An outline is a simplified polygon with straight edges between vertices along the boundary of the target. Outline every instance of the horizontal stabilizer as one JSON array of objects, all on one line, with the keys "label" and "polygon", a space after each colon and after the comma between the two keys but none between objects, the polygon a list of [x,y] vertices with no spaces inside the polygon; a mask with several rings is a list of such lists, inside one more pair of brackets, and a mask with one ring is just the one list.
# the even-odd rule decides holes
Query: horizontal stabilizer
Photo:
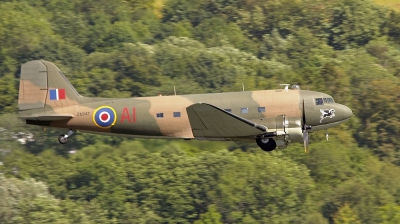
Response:
[{"label": "horizontal stabilizer", "polygon": [[256,136],[264,133],[268,130],[265,126],[257,124],[244,118],[228,112],[222,109],[212,105],[204,103],[197,103],[199,104],[194,104],[186,108],[193,133],[194,137],[228,138],[241,137]]},{"label": "horizontal stabilizer", "polygon": [[75,117],[71,114],[39,114],[35,115],[25,116],[20,117],[21,119],[28,120],[48,121],[53,121],[69,119]]}]

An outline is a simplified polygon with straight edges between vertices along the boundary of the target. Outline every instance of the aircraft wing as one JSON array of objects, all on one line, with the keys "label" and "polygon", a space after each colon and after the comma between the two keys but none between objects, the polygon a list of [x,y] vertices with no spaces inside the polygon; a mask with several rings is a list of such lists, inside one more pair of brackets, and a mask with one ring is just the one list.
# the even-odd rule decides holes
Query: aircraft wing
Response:
[{"label": "aircraft wing", "polygon": [[38,115],[33,115],[19,117],[22,119],[27,120],[50,121],[54,121],[68,119],[75,117],[71,114],[36,114]]},{"label": "aircraft wing", "polygon": [[253,122],[241,117],[226,111],[210,104],[204,103],[198,103],[190,106],[186,108],[193,133],[194,137],[202,137],[209,138],[207,137],[222,138],[245,137],[260,135],[268,130],[265,126],[257,124]]}]

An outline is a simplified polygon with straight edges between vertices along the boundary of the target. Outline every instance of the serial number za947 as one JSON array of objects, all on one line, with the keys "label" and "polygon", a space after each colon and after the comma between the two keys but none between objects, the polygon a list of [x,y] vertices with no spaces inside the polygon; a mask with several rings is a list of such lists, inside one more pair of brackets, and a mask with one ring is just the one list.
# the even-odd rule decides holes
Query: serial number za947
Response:
[{"label": "serial number za947", "polygon": [[77,112],[77,116],[88,116],[90,113],[91,112]]}]

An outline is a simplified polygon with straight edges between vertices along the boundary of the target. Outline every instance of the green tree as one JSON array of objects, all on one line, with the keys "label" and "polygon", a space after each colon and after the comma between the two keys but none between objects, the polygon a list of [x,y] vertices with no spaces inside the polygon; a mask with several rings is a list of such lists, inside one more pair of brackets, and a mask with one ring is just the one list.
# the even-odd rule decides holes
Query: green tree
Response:
[{"label": "green tree", "polygon": [[398,48],[393,47],[388,41],[384,40],[379,40],[377,41],[372,41],[366,46],[367,52],[378,59],[379,59],[379,65],[380,65],[390,73],[399,78],[400,74],[400,55],[399,57],[400,52]]},{"label": "green tree", "polygon": [[339,2],[338,6],[336,7],[333,15],[332,26],[330,27],[329,44],[336,49],[344,49],[348,47],[364,46],[370,41],[382,36],[382,28],[383,28],[387,13],[386,9],[376,4],[370,0],[365,1],[349,0],[344,0]]},{"label": "green tree", "polygon": [[3,200],[0,200],[0,222],[5,224],[12,223],[68,223],[68,221],[63,214],[58,200],[51,195],[49,193],[45,184],[31,179],[25,181],[12,178],[7,178],[2,174],[0,174],[0,196]]},{"label": "green tree", "polygon": [[363,131],[359,133],[359,137],[362,139],[362,143],[374,148],[374,150],[380,157],[389,159],[393,162],[398,164],[399,162],[397,158],[398,153],[397,147],[400,143],[397,137],[399,130],[397,125],[398,121],[395,110],[397,109],[396,105],[400,99],[398,95],[399,91],[398,86],[395,82],[387,79],[380,80],[375,80],[370,83],[366,98],[364,105],[371,108],[360,114],[363,121],[362,127]]},{"label": "green tree", "polygon": [[281,36],[277,30],[273,30],[272,34],[267,34],[263,36],[263,40],[260,51],[260,55],[269,59],[278,61],[286,65],[290,65],[295,73],[287,82],[293,82],[302,85],[310,85],[316,89],[321,91],[326,89],[326,82],[321,75],[323,67],[334,55],[333,49],[325,43],[325,40],[314,36],[310,30],[306,28],[300,28],[291,34],[285,37]]},{"label": "green tree", "polygon": [[1,77],[0,78],[0,113],[14,112],[16,107],[17,96],[17,91],[15,87],[15,79],[13,75],[11,74],[7,74]]},{"label": "green tree", "polygon": [[205,44],[209,47],[220,46],[224,46],[231,45],[239,49],[245,49],[245,44],[246,38],[243,34],[239,26],[232,22],[226,22],[226,20],[216,17],[205,20],[195,28],[194,33],[194,38]]},{"label": "green tree", "polygon": [[[112,76],[106,79],[112,81],[114,88],[122,92],[120,95],[131,96],[143,96],[149,86],[158,86],[162,85],[159,81],[161,73],[160,69],[157,64],[154,57],[154,47],[143,44],[125,44],[123,48],[109,53],[94,53],[88,56],[86,62],[86,72],[95,73],[94,75],[99,76],[115,75],[114,77],[114,81],[110,80]],[[82,78],[84,78],[85,82],[91,82],[94,77],[92,74],[88,74],[81,73]],[[92,85],[87,86],[83,83],[78,83],[80,90],[83,87],[90,88],[94,86]],[[92,96],[97,92],[92,90]],[[91,92],[90,90],[84,90],[84,92]],[[95,75],[100,72],[102,72],[99,75]],[[96,69],[92,72],[89,70]],[[109,72],[110,69],[114,72]],[[89,76],[87,78],[83,76]]]},{"label": "green tree", "polygon": [[222,217],[217,210],[217,208],[215,205],[212,205],[208,206],[208,209],[206,213],[200,215],[200,219],[194,222],[194,224],[206,224],[210,223],[215,224],[222,224],[222,222],[220,221]]},{"label": "green tree", "polygon": [[222,172],[219,183],[217,192],[215,192],[214,203],[217,203],[219,210],[223,217],[223,222],[231,223],[246,222],[278,223],[281,222],[303,222],[307,213],[312,213],[313,207],[313,199],[312,192],[315,187],[315,183],[310,177],[306,168],[287,159],[272,155],[262,153],[248,154],[243,154],[237,156],[237,160],[227,166]]},{"label": "green tree", "polygon": [[390,13],[389,18],[387,24],[388,36],[394,40],[397,44],[400,44],[400,13],[396,11],[392,10]]},{"label": "green tree", "polygon": [[7,12],[0,15],[0,41],[2,44],[2,51],[5,51],[9,57],[19,60],[26,58],[34,50],[36,46],[44,41],[45,37],[54,36],[54,34],[51,28],[51,23],[46,18],[41,11],[31,6],[25,2],[2,2],[0,5],[0,11]]},{"label": "green tree", "polygon": [[174,22],[176,23],[171,22],[163,23],[162,29],[165,36],[164,38],[171,36],[182,37],[187,37],[191,38],[193,36],[192,31],[193,33],[193,28],[190,22],[186,20],[182,20],[184,21]]},{"label": "green tree", "polygon": [[355,215],[351,208],[347,203],[340,208],[338,212],[334,217],[334,223],[337,224],[354,224],[361,223],[356,214]]},{"label": "green tree", "polygon": [[400,206],[399,206],[395,204],[391,204],[383,206],[379,209],[379,212],[381,216],[382,221],[380,222],[383,224],[392,224],[399,223],[400,219]]}]

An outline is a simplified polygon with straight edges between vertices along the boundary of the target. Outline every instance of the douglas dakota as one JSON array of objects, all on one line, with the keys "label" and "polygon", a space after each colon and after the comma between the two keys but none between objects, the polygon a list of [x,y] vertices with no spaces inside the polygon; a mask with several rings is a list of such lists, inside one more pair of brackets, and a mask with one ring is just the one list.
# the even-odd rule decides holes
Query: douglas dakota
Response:
[{"label": "douglas dakota", "polygon": [[284,89],[186,95],[122,98],[102,98],[84,97],[80,95],[69,82],[57,66],[50,62],[42,60],[34,60],[23,64],[21,69],[18,104],[20,116],[27,124],[70,129],[67,133],[58,137],[59,143],[64,144],[78,130],[83,131],[136,137],[140,138],[216,140],[246,142],[256,142],[263,151],[273,151],[276,147],[285,148],[292,142],[303,142],[307,151],[308,145],[308,133],[313,131],[324,130],[343,123],[353,115],[351,109],[343,105],[334,102],[332,97],[324,93],[305,90],[301,90],[296,84],[290,88],[286,85]]}]

